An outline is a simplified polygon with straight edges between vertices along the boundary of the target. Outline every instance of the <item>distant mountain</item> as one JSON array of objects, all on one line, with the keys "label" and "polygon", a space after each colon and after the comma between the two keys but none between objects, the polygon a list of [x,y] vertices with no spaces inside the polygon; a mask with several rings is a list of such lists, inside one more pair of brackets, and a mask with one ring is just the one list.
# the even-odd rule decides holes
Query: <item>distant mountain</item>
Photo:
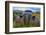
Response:
[{"label": "distant mountain", "polygon": [[13,10],[14,15],[16,13],[21,14],[25,11],[17,10]]},{"label": "distant mountain", "polygon": [[21,10],[13,10],[13,12],[24,12]]}]

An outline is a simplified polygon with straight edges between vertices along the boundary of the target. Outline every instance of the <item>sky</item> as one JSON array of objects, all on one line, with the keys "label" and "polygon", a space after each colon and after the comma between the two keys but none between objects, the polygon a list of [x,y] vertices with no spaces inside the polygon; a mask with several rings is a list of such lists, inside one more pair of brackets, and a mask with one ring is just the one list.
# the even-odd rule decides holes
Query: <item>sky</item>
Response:
[{"label": "sky", "polygon": [[13,10],[23,10],[21,11],[30,10],[33,12],[41,11],[40,10],[40,8],[36,7],[13,7]]}]

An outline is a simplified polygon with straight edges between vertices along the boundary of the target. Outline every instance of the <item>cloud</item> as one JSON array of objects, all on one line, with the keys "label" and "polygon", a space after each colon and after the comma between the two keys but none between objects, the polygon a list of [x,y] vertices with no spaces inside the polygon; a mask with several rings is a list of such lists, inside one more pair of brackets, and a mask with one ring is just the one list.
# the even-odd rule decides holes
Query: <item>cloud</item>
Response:
[{"label": "cloud", "polygon": [[13,10],[23,10],[21,11],[30,10],[33,12],[41,11],[40,10],[40,8],[32,7],[13,7]]}]

